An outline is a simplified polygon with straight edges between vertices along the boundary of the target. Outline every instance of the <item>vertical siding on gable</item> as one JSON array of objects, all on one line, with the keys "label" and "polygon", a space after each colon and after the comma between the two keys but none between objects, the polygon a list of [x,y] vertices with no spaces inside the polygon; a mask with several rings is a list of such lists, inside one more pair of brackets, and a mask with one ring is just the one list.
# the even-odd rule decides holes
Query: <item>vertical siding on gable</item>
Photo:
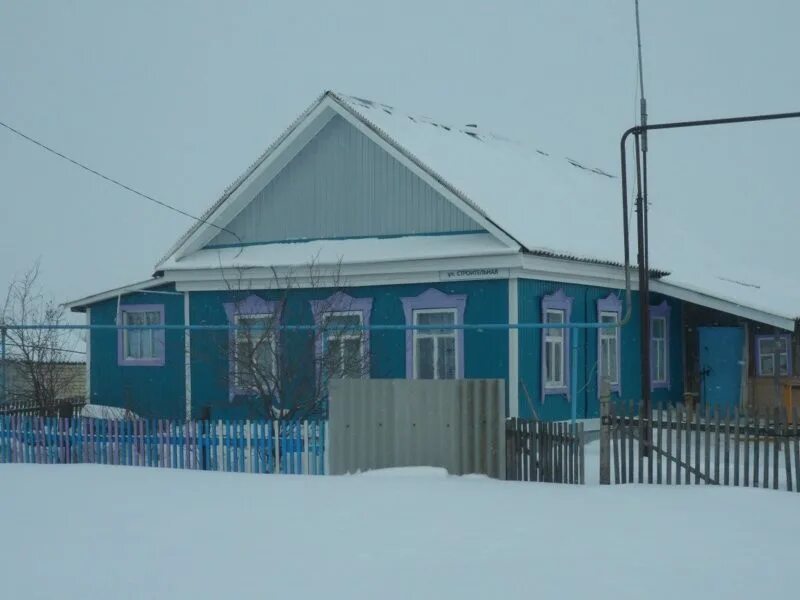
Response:
[{"label": "vertical siding on gable", "polygon": [[[272,242],[284,240],[313,239],[481,231],[481,227],[405,167],[340,116],[336,115],[254,199],[227,227],[247,243]],[[239,241],[228,232],[220,232],[209,245],[233,244]]]},{"label": "vertical siding on gable", "polygon": [[[520,416],[528,418],[535,413],[542,420],[566,419],[570,418],[571,404],[565,395],[547,395],[543,400],[541,385],[541,330],[521,330],[519,336]],[[523,279],[519,279],[519,323],[541,323],[541,297],[561,289],[573,299],[571,322],[597,322],[597,300],[605,297],[612,291],[624,298],[624,290],[612,290],[605,288]],[[599,416],[599,405],[597,379],[597,329],[580,329],[579,333],[578,362],[578,395],[577,413],[579,418],[595,418]],[[638,293],[634,292],[632,319],[621,330],[621,394],[613,397],[638,403],[641,396],[640,369],[640,328],[638,302]],[[651,294],[651,304],[655,305],[666,299],[671,307],[669,362],[671,381],[670,389],[657,389],[652,392],[652,402],[681,401],[683,391],[683,364],[681,318],[682,302],[656,294]]]}]

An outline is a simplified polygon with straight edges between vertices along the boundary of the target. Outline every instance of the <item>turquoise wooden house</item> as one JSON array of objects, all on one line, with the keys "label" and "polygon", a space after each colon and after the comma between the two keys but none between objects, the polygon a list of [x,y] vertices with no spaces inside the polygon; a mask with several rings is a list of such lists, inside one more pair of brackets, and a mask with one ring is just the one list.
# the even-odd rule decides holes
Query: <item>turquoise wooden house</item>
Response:
[{"label": "turquoise wooden house", "polygon": [[[224,193],[158,262],[152,279],[71,302],[72,310],[85,312],[90,325],[194,325],[199,329],[132,330],[92,329],[88,346],[88,401],[127,408],[142,415],[182,418],[186,415],[220,417],[256,415],[245,380],[230,367],[239,340],[223,327],[270,319],[284,326],[313,325],[329,319],[390,328],[365,329],[335,347],[345,357],[366,357],[364,372],[341,372],[337,375],[390,378],[503,378],[507,383],[509,416],[567,419],[574,403],[579,417],[597,417],[600,377],[608,377],[615,397],[636,400],[640,386],[638,299],[634,290],[632,319],[620,329],[508,329],[507,323],[616,323],[625,312],[619,181],[614,175],[492,133],[473,124],[449,125],[364,99],[327,92],[317,99]],[[650,303],[653,400],[679,400],[694,387],[692,373],[699,370],[697,327],[705,327],[704,346],[731,348],[730,330],[752,325],[752,332],[793,331],[794,317],[765,308],[758,298],[732,294],[681,271],[682,263],[654,270]],[[704,391],[710,401],[737,403],[743,399],[749,352],[744,336],[716,373],[719,382]],[[269,339],[280,355],[311,379],[315,376],[312,356],[320,347],[303,343],[308,332],[287,330]],[[447,324],[497,324],[487,329],[447,329]],[[404,325],[442,324],[442,329],[406,331]],[[288,385],[282,402],[303,402]],[[575,356],[569,349],[576,334],[578,348]]]}]

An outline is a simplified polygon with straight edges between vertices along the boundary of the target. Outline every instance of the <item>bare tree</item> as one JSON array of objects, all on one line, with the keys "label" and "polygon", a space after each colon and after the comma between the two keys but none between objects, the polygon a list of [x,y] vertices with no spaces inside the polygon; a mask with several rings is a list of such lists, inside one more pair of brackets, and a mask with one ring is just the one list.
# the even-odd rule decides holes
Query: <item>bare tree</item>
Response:
[{"label": "bare tree", "polygon": [[[323,411],[327,397],[328,381],[332,378],[358,378],[370,376],[370,360],[363,312],[352,305],[353,299],[343,291],[339,264],[329,268],[320,267],[314,259],[300,271],[280,274],[273,268],[270,283],[258,282],[255,287],[248,268],[224,269],[223,276],[231,301],[225,305],[231,329],[227,338],[218,350],[228,357],[227,381],[231,402],[245,402],[267,418],[282,420],[308,417]],[[299,301],[295,296],[301,291],[297,281],[302,281],[302,294],[314,299]],[[302,322],[304,329],[292,328]]]},{"label": "bare tree", "polygon": [[[7,400],[28,402],[40,408],[51,407],[69,394],[83,373],[72,364],[76,345],[75,336],[52,327],[65,324],[65,309],[43,293],[38,282],[40,272],[39,261],[27,271],[9,284],[4,303],[0,308],[0,326],[5,330],[7,350],[6,361],[3,365],[4,387],[8,394]],[[20,328],[22,324],[38,326],[31,329]]]}]

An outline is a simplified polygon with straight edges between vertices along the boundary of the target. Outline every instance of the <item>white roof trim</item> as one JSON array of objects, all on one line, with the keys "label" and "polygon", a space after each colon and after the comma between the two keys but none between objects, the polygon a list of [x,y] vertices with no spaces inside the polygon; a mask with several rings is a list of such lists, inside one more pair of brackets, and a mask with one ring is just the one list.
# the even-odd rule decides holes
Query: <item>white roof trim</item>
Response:
[{"label": "white roof trim", "polygon": [[[616,267],[513,252],[505,252],[468,256],[414,260],[372,262],[368,261],[341,265],[341,276],[345,285],[351,287],[441,281],[443,272],[455,269],[495,268],[508,270],[507,277],[513,277],[596,286],[621,290],[624,286],[623,269]],[[169,283],[175,283],[177,292],[228,289],[229,283],[225,281],[219,269],[194,269],[190,270],[166,270],[164,278],[156,278],[116,288],[66,303],[65,307],[77,312],[92,304],[123,295],[143,291]],[[687,288],[657,280],[651,280],[649,289],[653,292],[789,331],[795,330],[795,320]],[[247,282],[255,289],[269,289],[275,286],[275,274],[270,268],[248,268]],[[291,275],[291,268],[280,268],[278,278],[291,277],[296,288],[310,287],[312,283]],[[632,289],[638,289],[636,277],[632,277]],[[225,276],[231,277],[233,269],[225,269]],[[499,278],[506,279],[505,271]]]},{"label": "white roof trim", "polygon": [[148,290],[148,289],[170,283],[170,281],[162,278],[152,278],[147,280],[112,289],[65,303],[63,306],[73,311],[78,312],[82,309],[92,304],[105,300],[129,293]]}]

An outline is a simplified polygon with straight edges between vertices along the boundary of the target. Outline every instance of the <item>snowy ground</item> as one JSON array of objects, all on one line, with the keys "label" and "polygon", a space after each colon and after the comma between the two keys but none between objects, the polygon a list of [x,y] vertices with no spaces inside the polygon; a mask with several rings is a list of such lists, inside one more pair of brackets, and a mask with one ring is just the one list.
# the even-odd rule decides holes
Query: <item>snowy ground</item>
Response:
[{"label": "snowy ground", "polygon": [[796,588],[796,569],[800,552],[800,496],[786,492],[712,487],[584,486],[499,482],[480,477],[451,477],[435,469],[388,471],[341,477],[272,476],[161,470],[132,467],[0,465],[0,533],[0,588],[4,598],[106,599],[111,598],[457,598],[560,598],[637,599],[790,597]]}]

